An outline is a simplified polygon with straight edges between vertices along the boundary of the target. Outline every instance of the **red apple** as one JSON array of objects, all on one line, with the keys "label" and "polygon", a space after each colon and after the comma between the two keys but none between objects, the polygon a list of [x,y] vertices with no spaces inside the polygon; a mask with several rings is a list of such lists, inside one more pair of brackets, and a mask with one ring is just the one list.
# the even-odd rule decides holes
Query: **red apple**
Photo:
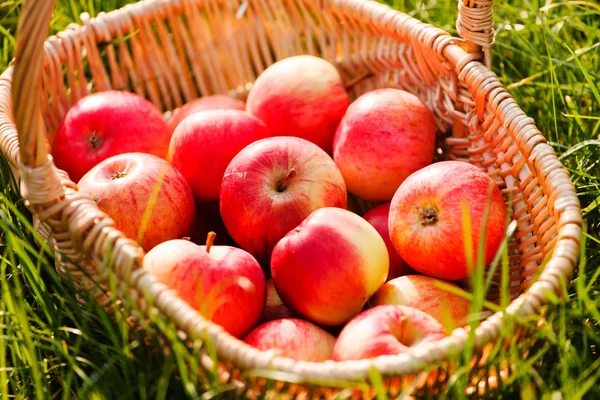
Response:
[{"label": "red apple", "polygon": [[196,212],[192,192],[182,175],[166,161],[155,156],[143,153],[127,153],[111,157],[103,161],[90,170],[78,183],[79,190],[95,200],[99,208],[111,217],[115,222],[115,227],[123,232],[127,237],[139,241],[144,250],[148,251],[160,243],[169,240],[189,236],[193,227]]},{"label": "red apple", "polygon": [[408,306],[425,312],[432,316],[445,327],[447,332],[451,331],[466,324],[470,311],[471,302],[466,298],[445,289],[443,285],[447,285],[460,290],[458,286],[452,283],[442,281],[432,277],[417,275],[406,275],[392,280],[383,285],[370,300],[371,306],[376,306],[390,304]]},{"label": "red apple", "polygon": [[236,110],[211,110],[191,115],[181,122],[173,134],[169,149],[169,158],[172,163],[185,177],[191,188],[197,201],[202,203],[218,201],[221,184],[225,170],[230,162],[243,148],[257,140],[265,138],[269,136],[267,129],[262,122],[244,111]]},{"label": "red apple", "polygon": [[387,279],[388,281],[397,277],[414,272],[410,267],[399,255],[393,245],[390,238],[388,225],[390,204],[389,202],[388,202],[373,208],[363,216],[378,232],[382,237],[387,247],[389,258],[389,271]]},{"label": "red apple", "polygon": [[[468,163],[459,161],[446,161],[433,164],[416,172],[404,181],[396,193],[391,203],[389,225],[391,240],[401,257],[415,270],[425,275],[448,280],[458,280],[466,278],[472,273],[467,260],[464,240],[463,215],[467,210],[471,229],[472,252],[471,256],[474,264],[477,259],[477,252],[480,235],[485,234],[485,250],[483,259],[486,265],[492,261],[504,237],[507,214],[507,208],[501,192],[490,177],[478,168]],[[486,213],[488,215],[486,227],[482,226]]]},{"label": "red apple", "polygon": [[264,122],[273,136],[295,136],[311,141],[330,154],[336,129],[350,103],[350,99],[344,87],[339,73],[335,66],[327,61],[313,56],[303,55],[286,58],[268,67],[258,78],[249,93],[247,101],[247,111]]},{"label": "red apple", "polygon": [[393,305],[384,305],[367,310],[354,317],[343,329],[337,339],[334,347],[332,359],[336,361],[357,360],[376,357],[383,355],[396,355],[408,351],[410,347],[417,347],[425,343],[438,340],[445,336],[445,331],[441,324],[428,314],[410,307]]},{"label": "red apple", "polygon": [[338,128],[333,145],[333,157],[343,175],[349,191],[361,198],[374,202],[390,200],[400,185],[410,174],[431,163],[433,159],[436,136],[436,124],[432,113],[419,98],[403,90],[389,88],[371,91],[361,96],[350,105]]},{"label": "red apple", "polygon": [[179,296],[208,319],[220,325],[233,336],[241,338],[258,322],[265,305],[266,288],[264,275],[260,266],[252,256],[243,250],[228,246],[213,246],[214,235],[209,235],[206,246],[199,246],[185,240],[171,240],[157,246],[144,257],[144,267],[160,281],[177,292]]},{"label": "red apple", "polygon": [[52,153],[56,166],[66,171],[75,183],[93,167],[102,161],[114,155],[135,152],[147,153],[162,158],[166,157],[171,135],[159,109],[153,104],[139,95],[123,91],[110,90],[91,94],[81,99],[68,110],[59,127],[53,142]]},{"label": "red apple", "polygon": [[347,199],[346,191],[342,176],[331,158],[317,146],[303,139],[292,137],[273,137],[258,141],[248,146],[239,153],[228,166],[223,179],[220,196],[220,211],[228,231],[236,242],[244,249],[254,255],[261,263],[268,265],[273,247],[278,241],[316,209],[329,206],[345,208]]},{"label": "red apple", "polygon": [[262,323],[267,322],[273,320],[285,318],[293,318],[294,315],[283,303],[277,292],[272,279],[269,279],[266,284],[267,284],[266,297],[266,303],[264,311],[259,322]]},{"label": "red apple", "polygon": [[294,313],[320,325],[327,326],[337,326],[346,322],[362,310],[366,302],[386,280],[389,267],[389,258],[384,241],[375,229],[361,217],[347,210],[331,207],[325,207],[315,211],[297,227],[289,232],[274,248],[271,263],[271,270],[275,287],[283,302]]},{"label": "red apple", "polygon": [[273,350],[276,355],[291,358],[297,360],[319,362],[331,359],[332,352],[335,341],[335,337],[314,324],[300,319],[286,318],[268,322],[254,329],[244,340],[248,344],[263,351]]},{"label": "red apple", "polygon": [[242,101],[233,97],[225,95],[213,95],[195,99],[187,103],[173,113],[168,122],[169,129],[172,133],[180,123],[188,116],[195,113],[210,110],[220,109],[245,110],[245,103]]}]

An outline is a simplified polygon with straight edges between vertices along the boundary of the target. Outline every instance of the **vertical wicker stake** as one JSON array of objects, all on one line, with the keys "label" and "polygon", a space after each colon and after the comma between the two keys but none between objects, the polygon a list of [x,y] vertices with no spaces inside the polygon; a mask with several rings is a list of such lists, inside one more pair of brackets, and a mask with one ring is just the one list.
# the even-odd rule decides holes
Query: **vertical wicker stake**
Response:
[{"label": "vertical wicker stake", "polygon": [[483,64],[490,69],[491,65],[491,47],[494,42],[493,15],[493,0],[459,0],[459,13],[456,25],[458,33],[466,42],[465,50],[470,54],[475,54],[483,51]]}]

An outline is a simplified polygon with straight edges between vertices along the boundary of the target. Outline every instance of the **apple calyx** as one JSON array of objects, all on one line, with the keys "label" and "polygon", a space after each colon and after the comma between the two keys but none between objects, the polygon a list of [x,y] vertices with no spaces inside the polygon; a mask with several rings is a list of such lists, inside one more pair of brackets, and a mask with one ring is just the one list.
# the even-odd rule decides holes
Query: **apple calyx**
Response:
[{"label": "apple calyx", "polygon": [[206,252],[209,253],[211,248],[214,243],[215,239],[217,235],[215,232],[211,231],[207,234],[206,245]]},{"label": "apple calyx", "polygon": [[437,209],[433,207],[428,207],[420,211],[421,223],[422,226],[433,225],[437,223],[438,221],[437,213]]},{"label": "apple calyx", "polygon": [[279,183],[277,186],[277,191],[280,192],[284,192],[288,185],[291,179],[295,177],[297,174],[297,170],[296,172],[295,168],[291,168],[288,172]]},{"label": "apple calyx", "polygon": [[90,146],[92,149],[96,149],[99,148],[102,142],[102,140],[97,134],[96,130],[94,130],[88,141]]},{"label": "apple calyx", "polygon": [[122,171],[118,171],[111,174],[111,180],[114,180],[122,178],[126,176],[127,176],[127,172]]}]

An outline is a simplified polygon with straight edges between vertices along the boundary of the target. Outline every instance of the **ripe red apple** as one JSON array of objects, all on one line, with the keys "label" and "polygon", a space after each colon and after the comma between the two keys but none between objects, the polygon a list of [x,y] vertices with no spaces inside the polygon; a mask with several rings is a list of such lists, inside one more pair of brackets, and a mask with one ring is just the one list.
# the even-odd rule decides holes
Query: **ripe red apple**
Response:
[{"label": "ripe red apple", "polygon": [[187,180],[197,201],[201,203],[218,201],[221,184],[225,170],[230,162],[243,148],[257,140],[270,136],[266,127],[260,120],[243,111],[237,110],[210,110],[191,115],[181,122],[173,134],[169,148],[169,159]]},{"label": "ripe red apple", "polygon": [[337,326],[346,322],[362,310],[366,302],[385,281],[388,274],[389,258],[384,241],[375,229],[361,217],[347,210],[331,207],[326,207],[314,211],[297,227],[289,232],[274,248],[271,263],[271,271],[276,289],[284,303],[294,313],[320,325],[327,326]]},{"label": "ripe red apple", "polygon": [[167,240],[189,236],[192,230],[196,214],[192,192],[182,175],[166,161],[155,156],[143,153],[127,153],[111,157],[103,161],[90,170],[78,183],[79,191],[86,194],[97,202],[98,207],[115,221],[115,227],[123,232],[126,236],[139,242],[146,252],[158,244]]},{"label": "ripe red apple", "polygon": [[352,319],[342,330],[336,341],[333,352],[332,359],[336,361],[356,360],[376,357],[383,355],[396,355],[407,351],[411,347],[416,347],[425,343],[438,340],[445,336],[445,331],[441,324],[428,314],[410,307],[393,305],[383,305],[364,311]]},{"label": "ripe red apple", "polygon": [[375,202],[391,200],[398,187],[410,174],[431,163],[433,159],[436,136],[436,124],[432,113],[419,98],[403,90],[388,88],[371,91],[362,95],[351,104],[339,125],[333,145],[333,157],[343,175],[349,191],[361,198]]},{"label": "ripe red apple", "polygon": [[[501,192],[490,177],[478,168],[468,163],[459,161],[445,161],[433,164],[416,172],[404,181],[396,193],[391,203],[389,225],[391,240],[401,257],[415,270],[426,275],[448,280],[459,280],[468,277],[472,272],[469,268],[466,255],[463,226],[463,214],[467,209],[472,233],[471,238],[473,246],[472,259],[476,263],[478,245],[481,234],[485,234],[485,246],[484,261],[486,265],[492,261],[503,239],[507,216],[507,208]],[[488,208],[488,217],[485,229],[482,224]]]},{"label": "ripe red apple", "polygon": [[471,302],[466,298],[445,289],[442,284],[449,285],[457,290],[461,290],[457,285],[427,276],[415,275],[407,275],[391,280],[383,285],[370,300],[370,306],[376,306],[390,304],[408,306],[425,312],[433,317],[445,327],[447,332],[451,331],[466,324],[470,311]]},{"label": "ripe red apple", "polygon": [[195,113],[209,110],[222,109],[245,110],[245,103],[242,101],[233,97],[225,95],[212,95],[195,99],[187,103],[173,113],[168,122],[169,129],[172,133],[180,123],[188,116]]},{"label": "ripe red apple", "polygon": [[296,360],[319,362],[331,359],[332,351],[336,338],[319,327],[311,323],[300,319],[286,318],[271,321],[259,326],[249,333],[244,341],[250,345],[263,351],[273,350],[278,356],[291,358]]},{"label": "ripe red apple", "polygon": [[259,323],[264,323],[273,320],[285,318],[293,318],[294,315],[283,303],[277,292],[272,279],[269,279],[266,284],[266,303],[264,311]]},{"label": "ripe red apple", "polygon": [[264,275],[260,266],[252,256],[243,250],[228,246],[213,246],[214,235],[209,235],[205,246],[200,246],[185,240],[170,240],[157,246],[145,256],[143,266],[160,281],[177,292],[179,296],[208,319],[220,325],[233,336],[241,338],[257,323],[264,309],[266,291]]},{"label": "ripe red apple", "polygon": [[336,129],[350,103],[350,99],[343,85],[341,77],[334,65],[323,59],[307,55],[301,55],[283,59],[270,66],[258,77],[249,93],[247,101],[247,111],[264,122],[273,136],[295,136],[311,141],[330,154]]},{"label": "ripe red apple", "polygon": [[110,90],[91,94],[81,99],[68,110],[59,127],[53,142],[52,153],[56,166],[66,171],[75,183],[93,167],[102,161],[114,155],[135,152],[147,153],[162,158],[166,157],[171,135],[159,109],[153,104],[139,95],[123,91]]},{"label": "ripe red apple", "polygon": [[244,148],[230,163],[223,178],[220,195],[220,211],[228,231],[239,246],[255,256],[261,263],[268,265],[273,247],[286,234],[316,209],[328,206],[345,208],[347,199],[346,191],[342,176],[331,158],[317,146],[303,139],[292,137],[273,137],[260,140]]},{"label": "ripe red apple", "polygon": [[410,267],[399,255],[393,245],[390,238],[388,225],[389,217],[390,202],[387,202],[371,209],[362,217],[366,220],[375,228],[382,237],[387,247],[389,258],[389,271],[387,281],[395,278],[404,275],[414,272]]}]

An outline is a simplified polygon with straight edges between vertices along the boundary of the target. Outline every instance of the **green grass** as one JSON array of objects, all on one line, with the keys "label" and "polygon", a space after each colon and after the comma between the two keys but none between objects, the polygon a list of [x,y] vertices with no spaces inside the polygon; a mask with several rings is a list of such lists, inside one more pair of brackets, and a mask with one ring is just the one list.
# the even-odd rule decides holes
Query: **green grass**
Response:
[{"label": "green grass", "polygon": [[[509,355],[516,371],[492,397],[565,399],[600,398],[600,359],[597,353],[600,345],[600,291],[599,270],[600,192],[599,185],[600,135],[600,6],[591,1],[496,1],[495,22],[497,36],[493,59],[494,70],[527,114],[535,119],[537,125],[551,143],[570,172],[582,205],[587,230],[579,264],[570,287],[564,294],[567,301],[554,300],[546,309],[545,323],[534,330],[535,345],[512,343],[508,350],[497,348],[488,365],[492,368]],[[202,343],[197,341],[190,350],[175,335],[174,328],[155,316],[145,330],[130,337],[124,314],[109,315],[92,302],[86,307],[80,306],[71,287],[57,276],[49,250],[35,238],[30,225],[30,217],[14,187],[6,161],[0,158],[0,400],[16,398],[189,398],[235,397],[230,388],[217,385],[213,372],[201,370],[196,354]],[[455,35],[456,0],[394,1],[388,2],[422,20],[438,25]],[[52,24],[52,32],[60,31],[83,11],[93,14],[122,6],[126,0],[60,0]],[[20,1],[0,0],[0,72],[11,59]],[[468,367],[464,364],[450,380],[444,397],[457,398],[463,394]],[[514,326],[508,323],[504,333],[510,334]],[[533,325],[536,318],[518,323]],[[479,276],[479,290],[484,287],[483,277]],[[158,337],[164,338],[164,346],[158,342]]]}]

